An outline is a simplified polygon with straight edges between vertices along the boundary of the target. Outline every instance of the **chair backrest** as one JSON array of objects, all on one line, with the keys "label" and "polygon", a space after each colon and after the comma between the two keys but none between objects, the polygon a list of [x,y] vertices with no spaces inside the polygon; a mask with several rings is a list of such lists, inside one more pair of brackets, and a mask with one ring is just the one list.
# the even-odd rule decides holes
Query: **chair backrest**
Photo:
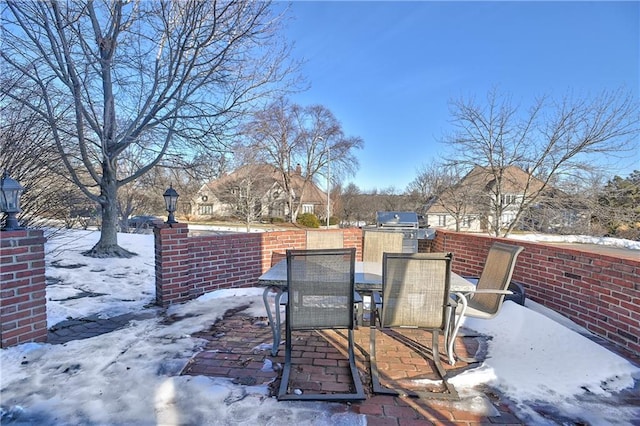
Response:
[{"label": "chair backrest", "polygon": [[[517,246],[496,242],[490,247],[486,261],[476,287],[479,290],[498,290],[502,291],[507,290],[512,277],[518,255],[525,249],[521,246]],[[478,293],[473,295],[473,303],[475,308],[490,314],[496,314],[499,310],[504,299],[505,295],[495,294],[486,294]]]},{"label": "chair backrest", "polygon": [[346,249],[287,250],[287,271],[288,293],[287,320],[291,330],[300,330],[342,328],[354,329],[354,295],[355,247]]},{"label": "chair backrest", "polygon": [[383,259],[382,310],[380,322],[382,327],[415,327],[444,330],[447,320],[447,308],[449,301],[451,253],[385,253]]},{"label": "chair backrest", "polygon": [[383,253],[402,253],[403,249],[403,234],[396,232],[374,231],[364,231],[363,256],[363,262],[370,262],[381,263],[383,259]]},{"label": "chair backrest", "polygon": [[327,249],[344,248],[344,236],[342,231],[306,231],[306,249]]}]

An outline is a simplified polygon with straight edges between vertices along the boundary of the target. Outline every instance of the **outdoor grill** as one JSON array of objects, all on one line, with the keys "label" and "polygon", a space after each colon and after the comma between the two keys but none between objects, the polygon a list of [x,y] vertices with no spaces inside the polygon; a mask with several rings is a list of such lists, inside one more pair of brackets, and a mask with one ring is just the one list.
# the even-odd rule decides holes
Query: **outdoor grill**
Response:
[{"label": "outdoor grill", "polygon": [[428,238],[427,229],[421,229],[419,226],[418,214],[414,212],[392,211],[378,211],[376,214],[376,227],[380,230],[391,232],[399,232],[403,234],[403,252],[408,253],[416,253],[418,250],[418,239],[423,239]]}]

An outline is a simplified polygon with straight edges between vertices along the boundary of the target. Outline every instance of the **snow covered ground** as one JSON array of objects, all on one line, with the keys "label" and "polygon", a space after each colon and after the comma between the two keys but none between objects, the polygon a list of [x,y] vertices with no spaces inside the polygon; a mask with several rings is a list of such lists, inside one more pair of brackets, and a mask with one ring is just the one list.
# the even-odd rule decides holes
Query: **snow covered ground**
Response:
[{"label": "snow covered ground", "polygon": [[[205,343],[191,334],[207,328],[229,309],[249,303],[251,315],[265,316],[261,288],[217,291],[185,304],[171,307],[168,312],[185,318],[166,325],[159,316],[130,322],[129,327],[89,339],[72,341],[63,345],[25,344],[0,351],[1,424],[73,425],[78,424],[248,424],[363,425],[364,416],[333,411],[329,403],[281,403],[269,397],[267,385],[250,387],[231,384],[230,380],[177,375],[185,364]],[[631,424],[640,417],[640,407],[610,405],[612,394],[634,386],[634,380],[640,379],[640,369],[582,335],[586,331],[532,303],[526,308],[507,301],[498,317],[490,321],[467,319],[465,327],[489,335],[487,360],[478,367],[457,375],[452,381],[472,411],[478,386],[492,385],[517,404],[517,415],[535,425],[558,424],[539,415],[532,407],[548,407],[561,417],[594,425]],[[126,313],[159,310],[154,307],[154,268],[153,235],[119,234],[120,245],[139,254],[132,259],[95,259],[83,257],[80,252],[91,247],[99,238],[98,232],[75,230],[56,235],[46,244],[48,321],[50,327],[66,319],[96,315],[107,318]]]}]

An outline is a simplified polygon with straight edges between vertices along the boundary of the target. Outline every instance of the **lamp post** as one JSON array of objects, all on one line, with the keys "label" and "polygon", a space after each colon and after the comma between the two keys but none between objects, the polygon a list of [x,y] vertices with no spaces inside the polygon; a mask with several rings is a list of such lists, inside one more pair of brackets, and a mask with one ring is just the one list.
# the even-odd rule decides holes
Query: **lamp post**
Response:
[{"label": "lamp post", "polygon": [[0,211],[4,212],[7,216],[5,222],[5,226],[1,229],[9,231],[22,229],[20,226],[16,216],[20,211],[20,196],[24,188],[15,180],[10,177],[6,171],[4,171],[0,183]]},{"label": "lamp post", "polygon": [[330,221],[330,171],[331,173],[330,164],[330,148],[328,143],[326,147],[327,151],[327,205],[327,211],[326,224],[326,228],[329,229]]},{"label": "lamp post", "polygon": [[170,226],[175,223],[179,223],[175,220],[174,213],[176,210],[177,205],[177,201],[179,194],[172,188],[171,184],[170,187],[164,192],[163,196],[165,201],[166,209],[168,213],[168,219],[165,223],[169,224]]},{"label": "lamp post", "polygon": [[325,148],[327,152],[327,173],[326,177],[327,185],[326,222],[326,228],[329,229],[330,221],[330,148],[328,142],[321,136],[317,136],[316,140],[320,140],[324,142]]}]

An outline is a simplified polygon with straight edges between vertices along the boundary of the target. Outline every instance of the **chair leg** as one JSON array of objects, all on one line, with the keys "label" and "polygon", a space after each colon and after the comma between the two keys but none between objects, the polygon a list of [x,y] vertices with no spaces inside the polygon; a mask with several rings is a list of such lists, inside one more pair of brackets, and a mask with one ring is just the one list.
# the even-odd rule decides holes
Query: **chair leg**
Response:
[{"label": "chair leg", "polygon": [[449,341],[455,320],[455,309],[449,304],[446,309],[446,320],[444,330],[444,342],[446,355],[451,366],[455,364],[455,352],[452,350],[454,349],[449,343]]},{"label": "chair leg", "polygon": [[[456,358],[468,364],[474,364],[482,362],[482,360],[478,358],[478,354],[482,352],[479,347],[474,356],[470,357],[462,356],[455,352],[455,343],[451,344],[452,357],[455,361]],[[481,337],[480,335],[474,334],[469,335],[462,333],[462,335],[459,331],[456,333],[456,337]],[[481,345],[481,343],[478,344]]]},{"label": "chair leg", "polygon": [[[446,388],[448,393],[444,398],[457,399],[459,398],[458,394],[454,387],[448,382],[447,378],[447,374],[442,365],[440,360],[438,348],[439,344],[439,333],[435,329],[432,333],[432,344],[434,357],[433,358],[434,363],[437,370]],[[445,342],[446,345],[446,339]],[[431,394],[428,395],[431,396]]]},{"label": "chair leg", "polygon": [[[276,356],[278,352],[278,348],[280,343],[281,324],[280,309],[280,301],[282,294],[281,288],[275,287],[272,288],[266,287],[263,293],[263,301],[266,311],[273,338],[272,350],[271,351],[272,356]],[[268,294],[272,291],[276,291],[275,302],[275,313],[272,313],[270,304],[268,300]],[[274,314],[275,316],[275,322],[274,319]]]},{"label": "chair leg", "polygon": [[450,316],[455,319],[449,323],[454,328],[449,332],[445,332],[445,345],[447,345],[446,351],[451,365],[455,364],[455,350],[454,346],[457,335],[465,312],[467,307],[467,299],[465,295],[461,293],[457,292],[453,294],[458,298],[458,303],[462,303],[462,307],[456,319],[456,312],[457,308],[453,310]]},{"label": "chair leg", "polygon": [[362,400],[366,399],[363,386],[357,368],[355,360],[354,339],[355,341],[353,328],[348,330],[349,357],[349,361],[351,374],[352,378],[352,382],[355,388],[354,399],[358,400]]},{"label": "chair leg", "polygon": [[287,393],[289,385],[290,375],[292,365],[291,358],[291,331],[287,326],[287,337],[285,359],[281,381],[278,393],[278,400],[292,400],[315,401],[361,401],[367,399],[363,387],[355,361],[354,340],[354,334],[353,329],[348,329],[348,357],[352,381],[355,391],[352,393],[330,394],[291,394]]},{"label": "chair leg", "polygon": [[287,393],[290,375],[291,367],[291,355],[292,349],[291,330],[290,325],[287,319],[285,329],[286,336],[285,351],[285,361],[281,378],[281,382],[279,388],[278,395],[278,399],[286,397]]},{"label": "chair leg", "polygon": [[371,374],[372,388],[373,392],[379,394],[392,395],[396,396],[400,394],[398,391],[391,389],[383,387],[380,382],[379,377],[379,373],[377,365],[376,352],[376,331],[375,318],[372,318],[371,322],[370,331],[370,349],[369,353]]},{"label": "chair leg", "polygon": [[360,302],[356,303],[356,325],[358,326],[363,325],[364,311],[364,304],[363,302]]},{"label": "chair leg", "polygon": [[434,362],[436,372],[441,378],[446,389],[446,393],[400,390],[387,388],[381,385],[379,378],[379,374],[375,352],[375,336],[376,328],[372,326],[370,337],[370,360],[372,384],[373,392],[378,394],[393,395],[402,395],[412,397],[419,397],[433,399],[450,399],[455,400],[459,399],[458,393],[452,385],[447,381],[447,374],[442,365],[439,352],[439,334],[437,330],[432,330],[432,342],[431,355],[426,354],[425,350],[429,350],[425,346],[396,332],[396,339],[404,344],[424,357]]}]

